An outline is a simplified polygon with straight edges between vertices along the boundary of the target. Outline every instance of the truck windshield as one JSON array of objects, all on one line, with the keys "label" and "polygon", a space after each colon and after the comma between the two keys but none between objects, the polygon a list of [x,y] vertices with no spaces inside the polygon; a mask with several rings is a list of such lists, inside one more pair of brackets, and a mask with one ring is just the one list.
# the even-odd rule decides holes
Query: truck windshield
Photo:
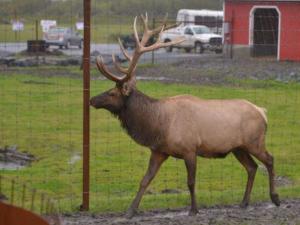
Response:
[{"label": "truck windshield", "polygon": [[212,33],[208,27],[202,26],[204,27],[200,26],[202,27],[193,27],[193,30],[195,34],[208,34]]}]

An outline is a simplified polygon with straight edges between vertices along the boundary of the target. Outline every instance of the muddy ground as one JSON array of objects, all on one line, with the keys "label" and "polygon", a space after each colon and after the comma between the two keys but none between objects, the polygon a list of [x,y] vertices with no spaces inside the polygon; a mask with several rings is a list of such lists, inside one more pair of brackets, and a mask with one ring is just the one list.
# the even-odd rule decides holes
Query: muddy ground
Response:
[{"label": "muddy ground", "polygon": [[124,214],[87,214],[81,213],[64,216],[63,219],[65,225],[143,225],[211,225],[241,225],[239,224],[248,225],[300,225],[300,199],[294,200],[283,200],[280,207],[275,206],[269,202],[265,202],[252,204],[246,209],[242,209],[237,205],[221,206],[217,206],[206,208],[200,208],[198,216],[188,216],[188,209],[169,210],[155,211],[141,212],[135,217],[127,220]]},{"label": "muddy ground", "polygon": [[300,82],[300,62],[279,62],[272,58],[256,59],[258,58],[240,59],[230,59],[217,55],[207,55],[207,56],[199,58],[184,59],[176,63],[158,65],[154,67],[145,67],[137,70],[137,75],[142,79],[151,80],[153,79],[168,82],[199,84],[210,84],[232,85],[236,83],[232,79],[243,79],[266,80],[275,80],[284,82],[293,81]]},{"label": "muddy ground", "polygon": [[33,155],[26,152],[20,152],[17,146],[15,145],[11,146],[0,147],[0,170],[4,169],[5,170],[13,170],[20,169],[26,166],[29,166],[33,161],[37,160]]}]

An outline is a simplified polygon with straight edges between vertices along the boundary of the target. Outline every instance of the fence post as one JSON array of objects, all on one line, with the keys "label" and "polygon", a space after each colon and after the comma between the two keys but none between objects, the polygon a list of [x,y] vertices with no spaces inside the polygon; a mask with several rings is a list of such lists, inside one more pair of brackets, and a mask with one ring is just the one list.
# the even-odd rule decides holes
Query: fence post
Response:
[{"label": "fence post", "polygon": [[85,211],[89,210],[89,191],[90,173],[89,169],[90,147],[90,110],[89,106],[90,92],[90,24],[91,0],[83,0],[84,8],[84,38],[83,61],[83,184],[82,201],[81,210]]}]

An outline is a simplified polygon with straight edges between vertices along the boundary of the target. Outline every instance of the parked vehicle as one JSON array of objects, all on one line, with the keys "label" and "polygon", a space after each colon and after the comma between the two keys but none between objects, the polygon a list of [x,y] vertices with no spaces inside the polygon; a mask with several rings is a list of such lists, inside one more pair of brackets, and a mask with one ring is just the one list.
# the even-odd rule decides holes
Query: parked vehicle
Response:
[{"label": "parked vehicle", "polygon": [[83,42],[83,38],[81,34],[77,32],[70,28],[56,27],[54,28],[50,28],[48,32],[44,33],[43,39],[45,40],[47,48],[48,47],[52,45],[57,46],[61,49],[64,47],[67,49],[72,46],[77,46],[82,49]]},{"label": "parked vehicle", "polygon": [[204,25],[208,27],[215,33],[222,34],[223,16],[224,15],[223,11],[208,10],[204,9],[200,10],[180,9],[177,14],[176,22],[185,25]]},{"label": "parked vehicle", "polygon": [[163,42],[169,42],[174,40],[180,37],[184,37],[185,41],[173,46],[166,48],[167,52],[171,52],[173,48],[183,48],[186,52],[190,52],[194,48],[195,52],[202,53],[206,50],[214,51],[217,53],[222,53],[222,35],[214,34],[207,26],[199,25],[188,25],[186,26],[180,26],[166,31],[162,34],[161,38]]}]

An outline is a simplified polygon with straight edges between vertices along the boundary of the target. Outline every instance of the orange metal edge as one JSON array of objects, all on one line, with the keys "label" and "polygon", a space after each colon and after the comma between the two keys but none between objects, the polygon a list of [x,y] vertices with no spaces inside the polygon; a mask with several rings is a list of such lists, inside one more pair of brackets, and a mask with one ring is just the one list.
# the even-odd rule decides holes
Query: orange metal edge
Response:
[{"label": "orange metal edge", "polygon": [[[0,225],[51,225],[45,219],[38,215],[34,213],[19,207],[14,206],[0,201]],[[59,221],[55,221],[55,225],[60,225],[60,221],[58,220]]]}]

